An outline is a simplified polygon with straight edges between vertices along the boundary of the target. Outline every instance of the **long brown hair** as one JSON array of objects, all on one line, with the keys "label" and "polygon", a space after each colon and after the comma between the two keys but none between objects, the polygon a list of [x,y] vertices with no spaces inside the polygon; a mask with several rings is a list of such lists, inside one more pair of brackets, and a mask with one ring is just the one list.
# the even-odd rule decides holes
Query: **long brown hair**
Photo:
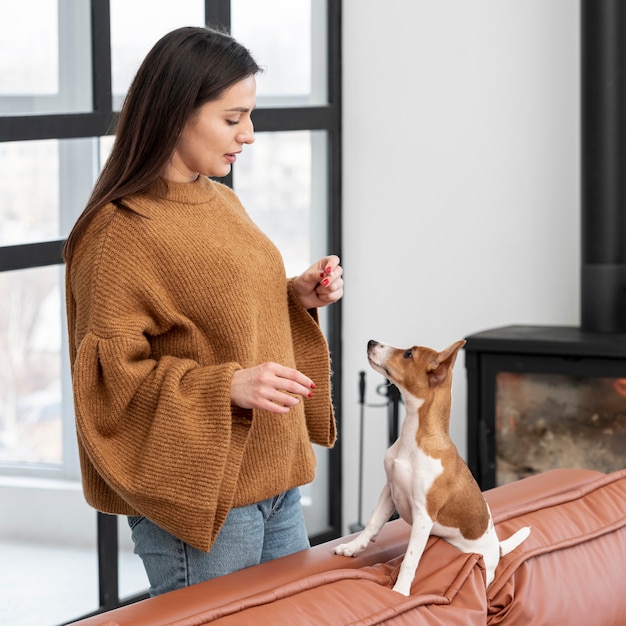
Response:
[{"label": "long brown hair", "polygon": [[111,201],[117,204],[124,196],[145,191],[159,176],[173,152],[181,132],[187,121],[202,104],[218,99],[225,90],[240,80],[260,72],[260,68],[248,50],[227,34],[216,29],[201,27],[182,27],[163,36],[149,52],[140,67],[130,87],[121,110],[116,130],[116,138],[110,155],[100,174],[85,208],[75,224],[64,246],[63,256],[66,263],[70,263],[77,242],[99,209]]}]

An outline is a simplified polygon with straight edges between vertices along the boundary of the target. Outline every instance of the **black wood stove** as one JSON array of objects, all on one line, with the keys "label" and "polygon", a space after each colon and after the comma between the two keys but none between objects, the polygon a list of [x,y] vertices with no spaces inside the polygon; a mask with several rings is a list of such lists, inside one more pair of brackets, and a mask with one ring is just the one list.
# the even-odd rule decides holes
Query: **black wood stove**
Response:
[{"label": "black wood stove", "polygon": [[488,330],[469,336],[465,347],[468,387],[468,464],[482,488],[488,488],[554,467],[579,466],[609,471],[626,467],[626,3],[622,0],[581,0],[581,268],[581,327],[510,326]]}]

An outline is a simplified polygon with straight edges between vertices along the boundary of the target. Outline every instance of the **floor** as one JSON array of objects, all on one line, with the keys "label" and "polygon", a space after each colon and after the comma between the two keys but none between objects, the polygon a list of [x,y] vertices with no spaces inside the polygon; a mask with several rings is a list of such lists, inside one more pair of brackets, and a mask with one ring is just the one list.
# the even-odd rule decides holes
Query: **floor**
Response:
[{"label": "floor", "polygon": [[[96,550],[13,542],[0,542],[0,626],[58,626],[72,621],[97,609],[98,601]],[[145,591],[149,585],[140,559],[129,551],[119,551],[119,580],[121,597],[129,597]]]}]

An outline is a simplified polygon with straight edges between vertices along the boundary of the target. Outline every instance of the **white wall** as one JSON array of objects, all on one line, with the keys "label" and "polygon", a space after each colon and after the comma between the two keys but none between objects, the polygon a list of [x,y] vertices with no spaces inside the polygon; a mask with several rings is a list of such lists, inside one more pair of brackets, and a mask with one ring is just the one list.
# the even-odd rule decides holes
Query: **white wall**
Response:
[{"label": "white wall", "polygon": [[[93,549],[96,545],[96,511],[87,504],[84,498],[80,482],[61,481],[45,478],[40,479],[0,476],[0,542],[35,542]],[[118,516],[118,543],[121,548],[128,551],[132,550],[133,546],[129,528],[125,517]]]},{"label": "white wall", "polygon": [[[343,142],[344,230],[343,263],[345,275],[343,346],[343,377],[344,519],[346,526],[357,520],[358,418],[358,370],[366,370],[370,402],[380,401],[373,388],[384,380],[366,365],[366,342],[371,338],[398,346],[425,345],[441,349],[456,340],[484,329],[512,324],[578,325],[579,321],[579,3],[572,0],[343,0]],[[367,519],[384,481],[382,461],[386,443],[386,412],[367,408],[364,512]],[[451,434],[462,455],[466,455],[466,378],[463,353],[455,369]]]}]

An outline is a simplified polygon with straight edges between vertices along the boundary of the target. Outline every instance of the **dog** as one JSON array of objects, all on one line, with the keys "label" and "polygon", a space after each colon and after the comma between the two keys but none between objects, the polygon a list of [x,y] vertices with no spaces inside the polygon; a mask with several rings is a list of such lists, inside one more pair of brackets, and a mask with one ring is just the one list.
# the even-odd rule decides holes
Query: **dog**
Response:
[{"label": "dog", "polygon": [[407,412],[398,439],[387,451],[384,462],[387,481],[374,512],[362,532],[349,542],[336,546],[333,552],[345,556],[358,556],[376,536],[395,511],[411,528],[408,546],[393,590],[408,596],[420,560],[430,534],[441,537],[463,552],[481,554],[485,563],[487,588],[492,581],[500,558],[517,547],[529,536],[530,527],[521,528],[505,541],[499,541],[489,508],[467,465],[460,456],[449,435],[449,424],[451,405],[452,371],[458,352],[466,344],[464,340],[457,341],[441,352],[418,346],[407,349],[395,348],[370,340],[367,350],[369,365],[399,388]]}]

